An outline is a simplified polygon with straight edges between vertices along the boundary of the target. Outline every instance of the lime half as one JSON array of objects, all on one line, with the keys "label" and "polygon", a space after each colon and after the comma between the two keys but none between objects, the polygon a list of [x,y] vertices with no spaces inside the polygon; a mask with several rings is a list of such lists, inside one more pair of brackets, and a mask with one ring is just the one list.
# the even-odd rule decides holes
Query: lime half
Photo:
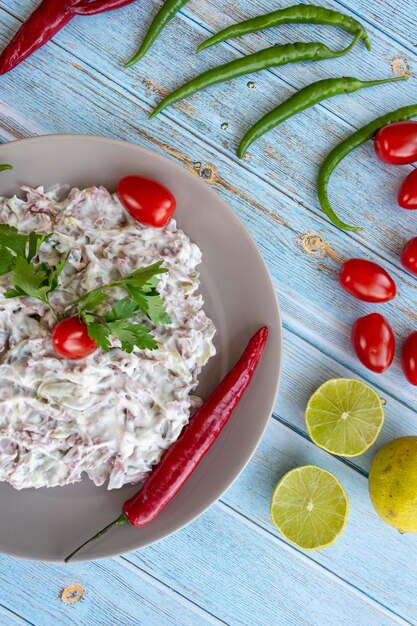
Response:
[{"label": "lime half", "polygon": [[282,535],[292,543],[305,550],[320,550],[333,544],[342,533],[346,525],[349,509],[349,501],[345,490],[333,474],[317,466],[309,465],[296,468],[285,474],[277,484],[272,495],[270,511],[273,523]]},{"label": "lime half", "polygon": [[340,378],[327,381],[312,395],[308,403],[305,416],[308,433],[315,444],[332,454],[348,457],[358,456],[366,451],[375,441],[381,429],[384,419],[384,411],[382,402],[375,390],[361,381]]}]

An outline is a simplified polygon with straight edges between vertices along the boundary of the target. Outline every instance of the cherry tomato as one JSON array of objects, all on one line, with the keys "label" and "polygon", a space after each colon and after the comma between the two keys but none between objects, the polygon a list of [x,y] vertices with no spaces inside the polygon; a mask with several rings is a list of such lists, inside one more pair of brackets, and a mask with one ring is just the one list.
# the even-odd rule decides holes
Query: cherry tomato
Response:
[{"label": "cherry tomato", "polygon": [[374,147],[377,155],[380,160],[387,163],[397,165],[403,165],[412,163],[417,160],[417,121],[404,121],[390,124],[382,128],[377,132],[374,143]]},{"label": "cherry tomato", "polygon": [[398,202],[401,207],[409,210],[413,210],[417,209],[417,169],[414,169],[405,179],[400,188],[398,196]]},{"label": "cherry tomato", "polygon": [[171,218],[176,208],[176,200],[172,193],[165,187],[156,181],[146,178],[132,175],[124,178],[119,181],[117,188],[117,194],[121,203],[128,212],[139,222],[147,226],[160,228],[166,225]]},{"label": "cherry tomato", "polygon": [[395,283],[388,273],[382,267],[375,263],[365,259],[355,258],[347,260],[342,266],[339,277],[340,284],[350,295],[363,301],[377,303],[386,302],[392,299],[396,296],[396,287]]},{"label": "cherry tomato", "polygon": [[393,360],[395,351],[395,338],[391,327],[386,319],[381,314],[373,313],[356,320],[352,327],[352,344],[359,359],[364,366],[377,373],[381,373],[388,369]]},{"label": "cherry tomato", "polygon": [[68,359],[78,359],[87,357],[97,349],[97,345],[95,341],[88,336],[87,327],[78,317],[70,317],[59,322],[54,328],[52,332],[52,340],[55,351],[61,356]]},{"label": "cherry tomato", "polygon": [[401,255],[401,262],[404,267],[413,274],[417,275],[417,237],[414,237],[407,243]]},{"label": "cherry tomato", "polygon": [[413,385],[417,386],[417,332],[413,332],[413,333],[409,335],[405,342],[403,346],[401,359],[402,363],[402,368],[405,376],[409,382]]}]

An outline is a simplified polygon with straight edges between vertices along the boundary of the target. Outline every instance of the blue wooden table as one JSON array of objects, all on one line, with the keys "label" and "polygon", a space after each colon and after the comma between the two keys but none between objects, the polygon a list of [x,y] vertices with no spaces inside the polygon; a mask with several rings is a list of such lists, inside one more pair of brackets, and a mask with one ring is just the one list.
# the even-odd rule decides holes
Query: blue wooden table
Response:
[{"label": "blue wooden table", "polygon": [[[123,557],[88,564],[50,565],[0,557],[0,624],[143,626],[222,624],[335,626],[347,624],[374,626],[417,623],[416,563],[417,545],[414,535],[401,535],[383,524],[373,510],[368,496],[367,477],[371,459],[378,448],[396,435],[417,434],[416,391],[402,379],[398,359],[386,375],[373,375],[359,364],[350,347],[349,332],[353,319],[372,310],[372,306],[352,300],[336,286],[338,263],[347,256],[363,256],[383,263],[397,281],[399,296],[382,310],[395,329],[399,346],[407,334],[417,328],[417,293],[415,280],[402,269],[398,256],[405,242],[417,233],[417,215],[397,209],[395,193],[408,168],[385,167],[375,157],[370,143],[345,160],[331,181],[331,198],[344,221],[366,226],[359,234],[339,232],[322,215],[315,193],[316,168],[329,149],[350,132],[376,116],[417,100],[415,79],[332,99],[289,121],[255,144],[245,161],[235,157],[237,143],[252,121],[307,83],[326,77],[345,75],[363,78],[381,78],[416,69],[416,0],[334,0],[321,3],[359,18],[369,31],[374,48],[370,54],[359,44],[349,56],[316,64],[297,64],[262,72],[208,90],[168,109],[150,123],[146,120],[150,109],[171,89],[204,69],[272,44],[295,40],[323,40],[337,49],[350,41],[345,33],[333,28],[285,26],[220,45],[195,56],[195,47],[207,36],[233,21],[291,4],[290,0],[191,0],[165,31],[143,63],[128,71],[121,69],[144,33],[159,2],[141,0],[113,14],[76,19],[46,47],[0,81],[0,138],[5,142],[37,134],[80,133],[106,135],[134,142],[169,156],[199,176],[223,196],[252,233],[272,273],[282,310],[284,326],[284,366],[280,393],[266,433],[251,463],[231,489],[197,521],[162,542]],[[352,506],[346,531],[337,545],[318,553],[304,553],[290,546],[271,526],[268,509],[270,495],[275,482],[288,468],[311,462],[331,470],[344,483]],[[366,455],[349,460],[332,457],[314,446],[306,433],[303,412],[309,395],[326,379],[340,376],[358,377],[372,384],[387,401],[386,420],[380,439]],[[39,0],[2,0],[0,8],[0,46],[4,46]],[[69,605],[61,591],[72,584],[82,586],[82,600]]]}]

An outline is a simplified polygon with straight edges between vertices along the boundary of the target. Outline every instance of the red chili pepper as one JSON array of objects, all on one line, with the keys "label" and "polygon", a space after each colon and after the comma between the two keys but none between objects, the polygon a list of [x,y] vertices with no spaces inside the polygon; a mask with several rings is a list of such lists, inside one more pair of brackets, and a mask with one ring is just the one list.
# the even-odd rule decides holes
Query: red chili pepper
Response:
[{"label": "red chili pepper", "polygon": [[129,4],[135,0],[94,0],[90,2],[86,0],[43,0],[16,34],[4,50],[0,57],[0,75],[4,74],[14,68],[46,43],[76,15],[92,15],[117,9]]},{"label": "red chili pepper", "polygon": [[123,512],[118,518],[80,546],[65,559],[66,563],[87,544],[101,536],[114,526],[129,523],[135,527],[143,526],[155,519],[182,487],[218,437],[240,400],[252,378],[267,341],[268,329],[263,326],[251,339],[239,360],[194,415],[176,442],[167,450],[159,463],[145,481],[138,493],[124,503]]}]

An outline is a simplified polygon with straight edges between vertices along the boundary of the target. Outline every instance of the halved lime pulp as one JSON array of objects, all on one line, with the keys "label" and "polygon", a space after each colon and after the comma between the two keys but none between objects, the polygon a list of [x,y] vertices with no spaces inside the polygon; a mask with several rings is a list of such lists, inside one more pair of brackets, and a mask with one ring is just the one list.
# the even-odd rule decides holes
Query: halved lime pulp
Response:
[{"label": "halved lime pulp", "polygon": [[342,533],[346,525],[349,509],[349,502],[346,492],[335,476],[329,472],[317,466],[308,465],[295,468],[284,475],[277,484],[272,495],[270,511],[273,523],[283,536],[298,547],[305,550],[320,550],[333,544]]},{"label": "halved lime pulp", "polygon": [[308,402],[305,416],[308,433],[315,444],[333,454],[348,457],[358,456],[366,451],[375,441],[382,427],[384,419],[384,411],[382,402],[376,391],[366,384],[358,380],[338,378],[330,380],[319,387]]}]

